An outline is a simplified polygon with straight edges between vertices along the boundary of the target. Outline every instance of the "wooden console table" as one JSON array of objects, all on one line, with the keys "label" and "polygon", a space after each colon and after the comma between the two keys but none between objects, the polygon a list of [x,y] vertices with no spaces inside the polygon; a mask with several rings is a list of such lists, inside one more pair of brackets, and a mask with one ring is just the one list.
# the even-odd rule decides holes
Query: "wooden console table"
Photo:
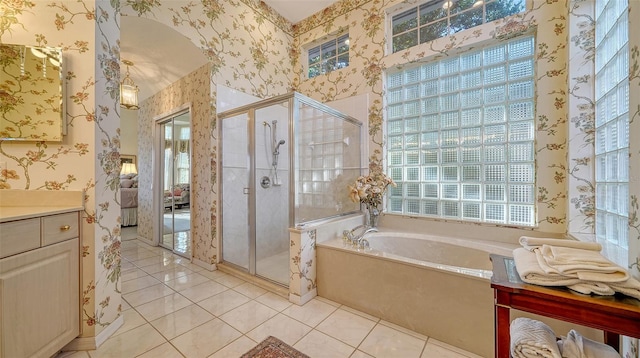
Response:
[{"label": "wooden console table", "polygon": [[491,281],[491,286],[494,290],[495,340],[495,358],[510,358],[510,312],[511,308],[603,330],[605,343],[619,351],[619,335],[640,338],[640,300],[617,294],[613,296],[599,296],[583,295],[572,291],[564,287],[555,287],[541,286],[524,283],[517,272],[513,258],[492,254],[490,256],[493,266],[493,275]]}]

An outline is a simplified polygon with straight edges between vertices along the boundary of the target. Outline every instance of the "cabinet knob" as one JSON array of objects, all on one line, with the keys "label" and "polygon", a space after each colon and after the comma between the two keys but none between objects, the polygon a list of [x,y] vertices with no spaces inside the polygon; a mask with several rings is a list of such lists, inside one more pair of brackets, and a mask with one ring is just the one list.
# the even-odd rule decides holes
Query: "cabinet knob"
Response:
[{"label": "cabinet knob", "polygon": [[71,226],[69,225],[65,225],[60,227],[60,231],[66,231],[70,230]]}]

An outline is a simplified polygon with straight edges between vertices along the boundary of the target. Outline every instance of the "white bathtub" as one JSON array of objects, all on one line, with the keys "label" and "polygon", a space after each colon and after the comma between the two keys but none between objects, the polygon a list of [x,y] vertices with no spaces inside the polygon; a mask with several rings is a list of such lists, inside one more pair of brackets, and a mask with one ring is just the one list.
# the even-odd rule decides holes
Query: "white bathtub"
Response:
[{"label": "white bathtub", "polygon": [[[485,357],[492,357],[494,353],[493,291],[490,287],[491,265],[488,254],[493,253],[509,256],[516,245],[488,241],[441,237],[408,233],[381,232],[366,235],[372,249],[364,251],[351,248],[340,239],[317,243],[317,281],[318,295],[346,305],[425,335]],[[557,331],[566,334],[566,326]],[[558,324],[544,320],[555,328]]]}]

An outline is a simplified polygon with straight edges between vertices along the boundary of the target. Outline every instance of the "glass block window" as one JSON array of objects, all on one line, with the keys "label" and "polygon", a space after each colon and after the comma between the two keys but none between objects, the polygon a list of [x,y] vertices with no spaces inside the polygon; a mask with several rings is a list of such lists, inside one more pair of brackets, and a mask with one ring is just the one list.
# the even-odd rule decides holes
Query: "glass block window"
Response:
[{"label": "glass block window", "polygon": [[399,185],[388,193],[387,212],[407,215],[435,217],[523,226],[535,226],[535,201],[534,98],[535,89],[534,64],[534,37],[526,36],[440,60],[386,72],[386,146],[388,173]]},{"label": "glass block window", "polygon": [[628,218],[629,196],[628,192],[629,144],[629,92],[628,3],[624,0],[596,1],[596,57],[595,61],[596,137],[595,151],[596,157],[596,234],[599,239],[607,240],[624,248],[628,248]]},{"label": "glass block window", "polygon": [[336,36],[329,40],[311,48],[308,51],[308,78],[312,78],[322,74],[326,74],[335,70],[348,67],[349,63],[349,34],[347,33],[339,36]]},{"label": "glass block window", "polygon": [[442,37],[514,14],[525,11],[526,0],[431,0],[410,9],[404,9],[390,16],[392,37],[391,45],[393,53]]}]

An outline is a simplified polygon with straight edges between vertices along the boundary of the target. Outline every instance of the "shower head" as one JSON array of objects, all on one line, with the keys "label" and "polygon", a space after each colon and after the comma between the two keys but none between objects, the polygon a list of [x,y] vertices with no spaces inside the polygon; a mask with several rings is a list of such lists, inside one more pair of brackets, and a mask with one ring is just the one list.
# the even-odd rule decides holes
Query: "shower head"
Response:
[{"label": "shower head", "polygon": [[280,140],[277,144],[274,150],[274,155],[278,155],[279,153],[279,147],[284,144],[285,144],[285,140]]}]

